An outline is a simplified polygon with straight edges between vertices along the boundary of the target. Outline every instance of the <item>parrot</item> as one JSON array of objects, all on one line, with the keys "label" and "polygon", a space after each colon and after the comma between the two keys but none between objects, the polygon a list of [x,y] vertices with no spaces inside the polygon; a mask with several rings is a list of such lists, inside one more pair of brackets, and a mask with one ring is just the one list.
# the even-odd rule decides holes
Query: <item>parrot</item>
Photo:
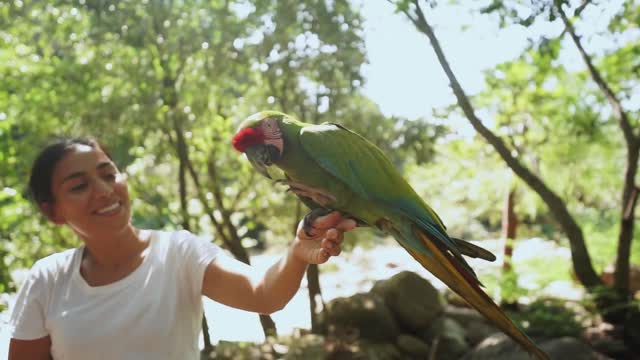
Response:
[{"label": "parrot", "polygon": [[246,118],[239,126],[232,139],[232,146],[239,152],[244,154],[256,171],[268,178],[273,179],[268,169],[272,166],[279,168],[285,177],[273,180],[286,186],[311,210],[303,219],[303,229],[309,233],[314,219],[332,211],[338,211],[355,220],[358,226],[374,227],[393,237],[412,257],[532,355],[541,360],[551,359],[523,331],[519,329],[484,291],[478,277],[462,255],[492,261],[496,258],[491,252],[469,242],[449,236],[441,218],[412,188],[381,149],[361,135],[337,123],[312,124],[301,122],[293,116],[281,112],[268,110],[256,113]]}]

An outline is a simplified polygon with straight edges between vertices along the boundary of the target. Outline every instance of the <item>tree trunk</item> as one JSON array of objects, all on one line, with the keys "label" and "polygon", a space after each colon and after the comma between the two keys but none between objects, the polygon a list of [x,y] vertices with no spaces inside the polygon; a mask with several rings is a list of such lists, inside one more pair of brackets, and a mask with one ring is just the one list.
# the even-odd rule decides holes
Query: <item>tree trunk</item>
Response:
[{"label": "tree trunk", "polygon": [[589,289],[593,289],[603,283],[593,268],[589,254],[586,248],[583,234],[581,229],[569,212],[563,200],[556,194],[537,176],[533,173],[515,157],[501,139],[488,129],[476,115],[473,106],[455,76],[431,27],[428,23],[417,0],[413,0],[416,14],[415,18],[405,10],[405,13],[418,29],[429,38],[433,49],[449,81],[460,107],[475,130],[491,144],[505,162],[513,171],[518,176],[533,190],[539,195],[554,215],[568,238],[572,255],[573,269],[578,280]]},{"label": "tree trunk", "polygon": [[209,330],[208,322],[205,314],[203,310],[202,322],[201,326],[203,337],[204,346],[200,354],[206,359],[210,359],[210,354],[215,350],[215,346],[212,344],[210,335]]},{"label": "tree trunk", "polygon": [[[171,115],[169,121],[172,125],[176,137],[173,143],[179,162],[179,191],[182,219],[182,225],[185,230],[191,231],[188,212],[186,172],[189,162],[182,126],[180,119],[176,118],[175,115]],[[169,105],[171,109],[176,109],[178,101],[175,86],[175,79],[169,76],[169,69],[167,64],[163,62],[165,74],[163,81],[163,99],[165,103]],[[206,316],[203,311],[202,324],[202,329],[204,340],[204,348],[201,354],[208,354],[216,348],[211,344]],[[171,135],[169,139],[171,142]]]},{"label": "tree trunk", "polygon": [[[502,221],[502,237],[504,241],[503,261],[502,268],[502,274],[505,285],[511,288],[517,286],[517,277],[514,276],[512,265],[513,245],[516,235],[518,221],[514,209],[514,204],[515,190],[509,190],[506,194],[503,208]],[[504,289],[502,289],[501,306],[509,308],[517,308],[517,299],[504,299],[506,298]]]},{"label": "tree trunk", "polygon": [[310,303],[311,325],[311,331],[315,334],[321,334],[325,333],[320,316],[325,307],[324,301],[322,297],[321,289],[319,279],[319,268],[317,264],[309,264],[306,274],[307,278],[309,299]]},{"label": "tree trunk", "polygon": [[[320,316],[321,312],[324,308],[324,303],[322,298],[321,289],[319,281],[319,268],[317,264],[309,264],[306,271],[307,285],[310,308],[311,331],[315,334],[322,334],[323,330],[321,325]],[[298,223],[302,216],[302,204],[300,200],[296,200],[296,208],[293,226],[294,237],[297,233]]]},{"label": "tree trunk", "polygon": [[[503,209],[502,220],[502,237],[506,239],[513,240],[515,239],[517,231],[518,220],[514,210],[514,204],[515,190],[509,190],[506,195]],[[503,270],[510,270],[512,267],[511,263],[513,251],[513,243],[508,241],[504,248],[504,260],[502,268]]]},{"label": "tree trunk", "polygon": [[[219,187],[215,165],[211,158],[208,163],[208,170],[211,181],[211,189],[218,209],[222,215],[222,223],[215,218],[214,213],[201,187],[198,175],[188,156],[186,144],[182,143],[186,166],[195,185],[197,195],[218,234],[226,247],[236,259],[250,265],[250,259],[248,254],[241,244],[241,240],[237,234],[237,230],[231,221],[230,216],[230,212],[224,205]],[[260,314],[259,318],[265,337],[277,336],[277,329],[275,323],[270,316]]]},{"label": "tree trunk", "polygon": [[[175,144],[179,162],[179,189],[182,218],[182,226],[184,230],[191,231],[188,210],[187,194],[186,173],[188,158],[186,151],[186,147],[184,139],[184,135],[179,120],[174,118],[174,130],[176,134],[176,140]],[[203,335],[204,347],[201,353],[203,355],[208,356],[215,348],[211,342],[208,325],[205,313],[203,310],[202,322],[201,326]]]},{"label": "tree trunk", "polygon": [[[591,77],[608,101],[623,133],[627,148],[627,158],[622,195],[621,220],[614,274],[614,288],[622,301],[627,301],[632,297],[629,288],[629,275],[630,267],[629,263],[631,244],[633,239],[635,206],[637,202],[637,188],[635,184],[635,178],[637,173],[640,148],[640,138],[635,132],[622,105],[594,64],[590,56],[583,47],[580,39],[576,33],[575,29],[562,8],[562,3],[556,3],[556,8],[565,26],[565,30],[570,36],[581,56]],[[578,10],[575,15],[579,15]]]}]

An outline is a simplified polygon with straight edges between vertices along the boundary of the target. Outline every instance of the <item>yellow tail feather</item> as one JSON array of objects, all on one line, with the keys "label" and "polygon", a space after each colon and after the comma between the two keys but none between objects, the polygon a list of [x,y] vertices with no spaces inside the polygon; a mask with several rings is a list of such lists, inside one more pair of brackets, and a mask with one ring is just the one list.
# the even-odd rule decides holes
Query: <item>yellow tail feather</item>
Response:
[{"label": "yellow tail feather", "polygon": [[467,275],[461,267],[457,266],[452,255],[441,250],[429,237],[430,236],[421,230],[414,228],[414,232],[425,245],[433,255],[432,258],[428,255],[420,253],[408,247],[404,247],[410,254],[428,270],[464,299],[472,306],[491,321],[492,323],[518,343],[528,352],[541,360],[550,360],[550,357],[542,350],[507,317],[507,316],[483,290],[478,285],[476,280],[468,274]]}]

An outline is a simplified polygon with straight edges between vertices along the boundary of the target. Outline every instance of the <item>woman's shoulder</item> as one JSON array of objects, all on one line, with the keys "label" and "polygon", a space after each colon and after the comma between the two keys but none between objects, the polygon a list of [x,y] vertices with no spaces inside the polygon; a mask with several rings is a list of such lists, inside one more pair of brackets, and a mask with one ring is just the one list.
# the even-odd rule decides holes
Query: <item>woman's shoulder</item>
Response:
[{"label": "woman's shoulder", "polygon": [[186,230],[176,230],[168,231],[156,230],[154,236],[154,247],[175,254],[184,255],[188,253],[201,251],[201,247],[212,247],[217,248],[217,246],[212,243],[211,239],[204,236],[200,236]]},{"label": "woman's shoulder", "polygon": [[152,230],[151,243],[153,249],[158,252],[171,254],[181,250],[181,248],[192,238],[196,236],[192,233],[185,230]]},{"label": "woman's shoulder", "polygon": [[175,246],[181,246],[183,243],[191,241],[194,239],[198,238],[198,236],[189,231],[180,229],[181,230],[154,230],[153,238],[155,242],[162,243],[166,245]]},{"label": "woman's shoulder", "polygon": [[30,271],[30,277],[37,278],[44,280],[53,280],[63,274],[70,273],[73,266],[74,255],[81,253],[82,248],[73,248],[49,255],[36,261]]},{"label": "woman's shoulder", "polygon": [[82,248],[72,248],[60,252],[54,253],[38,260],[34,265],[34,268],[41,269],[59,269],[68,266],[72,263],[74,255],[82,250]]}]

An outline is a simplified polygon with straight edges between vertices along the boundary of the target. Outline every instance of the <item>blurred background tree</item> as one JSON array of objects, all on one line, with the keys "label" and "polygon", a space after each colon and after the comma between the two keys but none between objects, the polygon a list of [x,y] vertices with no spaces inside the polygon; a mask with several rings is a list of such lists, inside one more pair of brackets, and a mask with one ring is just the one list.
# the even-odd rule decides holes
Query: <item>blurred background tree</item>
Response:
[{"label": "blurred background tree", "polygon": [[[514,209],[519,219],[518,238],[542,237],[571,248],[576,278],[590,289],[598,289],[604,268],[616,261],[615,289],[627,301],[629,264],[640,264],[640,245],[634,228],[638,142],[640,46],[637,35],[640,7],[637,1],[626,1],[610,22],[606,38],[612,44],[600,53],[591,53],[580,33],[587,27],[580,15],[608,5],[604,2],[522,1],[480,1],[470,10],[503,26],[517,24],[533,29],[541,24],[562,23],[560,33],[531,36],[529,46],[520,56],[486,71],[484,90],[458,102],[473,104],[435,109],[431,117],[411,119],[383,115],[376,103],[364,95],[362,67],[367,60],[360,9],[346,0],[158,1],[58,0],[45,2],[0,2],[0,258],[0,290],[15,291],[10,271],[30,267],[36,259],[80,243],[69,231],[48,224],[27,200],[26,183],[31,162],[42,145],[57,135],[93,134],[106,144],[128,177],[134,205],[134,223],[139,226],[166,229],[186,228],[209,237],[243,261],[268,247],[284,247],[304,210],[297,207],[294,197],[274,190],[267,180],[257,176],[228,143],[241,119],[265,107],[288,112],[309,123],[337,122],[354,129],[381,147],[427,201],[442,215],[452,235],[474,240],[499,238],[504,197],[512,185],[519,190]],[[390,1],[423,32],[428,31],[429,8],[457,2]],[[492,141],[484,136],[460,136],[449,120],[477,114]],[[350,234],[346,247],[380,242],[382,235],[370,229]],[[578,71],[559,60],[562,52],[579,50],[582,43],[584,67]],[[265,334],[274,333],[277,324],[262,316]]]},{"label": "blurred background tree", "polygon": [[[616,45],[602,56],[602,60],[597,59],[583,47],[584,40],[577,32],[574,22],[579,22],[581,13],[593,6],[589,0],[577,4],[567,1],[507,1],[495,0],[479,6],[479,13],[496,16],[502,26],[513,22],[529,28],[540,22],[562,21],[561,33],[531,39],[530,47],[517,59],[500,65],[486,75],[487,89],[473,99],[465,93],[428,19],[428,9],[438,6],[438,1],[390,0],[430,43],[447,77],[461,112],[481,137],[490,144],[504,162],[545,204],[567,239],[571,250],[574,275],[594,296],[600,309],[609,321],[626,324],[639,311],[636,306],[628,306],[633,295],[629,285],[630,263],[638,189],[636,182],[640,142],[637,104],[631,103],[634,89],[638,89],[637,72],[621,72],[637,67],[637,57],[624,55],[640,52],[640,43],[635,36],[620,45],[615,41],[627,36],[638,25],[622,19],[636,19],[637,4],[625,4],[611,21],[609,37]],[[587,246],[583,222],[593,210],[598,211],[597,226],[609,234],[612,226],[618,226],[613,284],[605,285],[595,269]],[[571,72],[557,60],[561,49],[569,47],[578,51],[585,68],[581,72]],[[594,182],[609,191],[600,195]],[[480,117],[490,117],[492,125],[487,125]],[[617,74],[609,77],[600,67]],[[605,66],[613,61],[620,67]],[[570,42],[562,42],[566,34]],[[616,200],[613,193],[622,194]]]}]

